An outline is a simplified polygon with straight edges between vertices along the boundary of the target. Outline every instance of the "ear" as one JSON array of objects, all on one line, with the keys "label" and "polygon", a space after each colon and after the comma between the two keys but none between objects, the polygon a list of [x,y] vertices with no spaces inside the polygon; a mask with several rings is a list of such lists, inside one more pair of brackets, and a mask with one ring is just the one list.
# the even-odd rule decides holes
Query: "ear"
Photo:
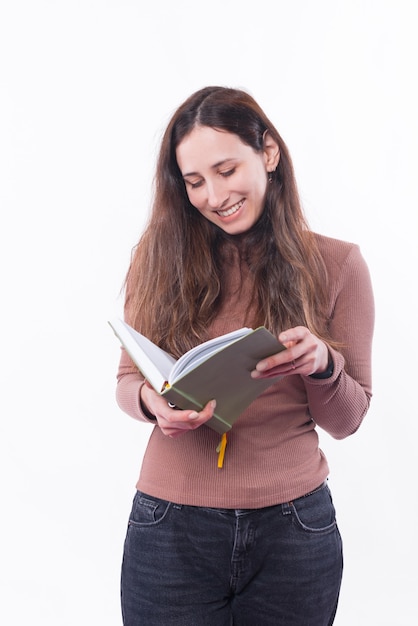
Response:
[{"label": "ear", "polygon": [[266,130],[263,135],[264,153],[266,168],[268,172],[272,172],[276,169],[280,159],[280,149],[278,144],[268,130]]}]

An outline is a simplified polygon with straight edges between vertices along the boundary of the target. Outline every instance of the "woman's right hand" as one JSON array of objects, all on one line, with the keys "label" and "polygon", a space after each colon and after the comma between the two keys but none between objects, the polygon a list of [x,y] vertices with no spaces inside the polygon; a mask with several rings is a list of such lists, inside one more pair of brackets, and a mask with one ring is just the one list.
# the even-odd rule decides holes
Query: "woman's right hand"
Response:
[{"label": "woman's right hand", "polygon": [[212,400],[199,412],[191,410],[181,410],[176,408],[172,408],[162,396],[157,393],[146,380],[140,391],[140,400],[142,405],[146,407],[150,414],[154,415],[161,430],[167,436],[174,438],[181,435],[190,430],[194,430],[211,419],[213,415],[216,405],[216,401]]}]

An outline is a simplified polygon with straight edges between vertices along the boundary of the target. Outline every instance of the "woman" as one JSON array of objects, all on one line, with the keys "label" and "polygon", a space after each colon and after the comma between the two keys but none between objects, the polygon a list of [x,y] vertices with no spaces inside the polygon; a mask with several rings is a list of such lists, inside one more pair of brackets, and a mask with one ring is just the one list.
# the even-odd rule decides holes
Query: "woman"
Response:
[{"label": "woman", "polygon": [[327,481],[328,464],[318,445],[317,425],[338,439],[356,432],[368,409],[371,396],[371,346],[373,327],[373,298],[368,270],[357,246],[310,232],[300,206],[290,155],[280,135],[253,98],[241,90],[210,86],[193,94],[175,112],[164,134],[156,170],[154,202],[149,222],[134,252],[126,281],[126,321],[176,357],[198,343],[240,327],[266,325],[288,349],[258,363],[252,377],[281,376],[238,419],[229,434],[223,469],[218,469],[216,451],[220,436],[205,425],[216,407],[216,397],[198,413],[170,407],[142,377],[123,349],[118,375],[117,398],[120,407],[131,416],[154,425],[144,458],[128,527],[122,569],[122,609],[125,625],[240,626],[323,626],[333,624],[342,576],[342,546]]}]

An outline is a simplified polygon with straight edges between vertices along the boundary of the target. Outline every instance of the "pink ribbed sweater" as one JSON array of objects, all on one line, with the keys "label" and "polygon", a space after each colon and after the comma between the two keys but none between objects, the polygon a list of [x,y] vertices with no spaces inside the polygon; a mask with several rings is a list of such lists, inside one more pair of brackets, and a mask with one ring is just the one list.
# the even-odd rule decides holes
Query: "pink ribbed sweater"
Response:
[{"label": "pink ribbed sweater", "polygon": [[[223,469],[218,469],[216,449],[220,436],[205,425],[174,439],[164,436],[157,425],[152,429],[136,488],[150,495],[182,504],[228,508],[258,508],[289,501],[313,490],[326,479],[329,470],[325,456],[318,446],[317,425],[337,439],[347,437],[358,429],[368,409],[371,396],[371,347],[374,319],[374,302],[368,269],[357,245],[317,235],[319,245],[329,273],[330,282],[329,299],[330,329],[332,337],[346,346],[340,352],[330,349],[334,364],[334,374],[326,380],[296,375],[285,377],[270,387],[242,414],[229,433]],[[211,336],[219,335],[243,326],[250,290],[247,269],[238,261],[231,269],[227,301],[211,330]],[[139,403],[139,390],[144,381],[122,348],[116,395],[120,408],[134,418],[151,423],[142,412]]]}]

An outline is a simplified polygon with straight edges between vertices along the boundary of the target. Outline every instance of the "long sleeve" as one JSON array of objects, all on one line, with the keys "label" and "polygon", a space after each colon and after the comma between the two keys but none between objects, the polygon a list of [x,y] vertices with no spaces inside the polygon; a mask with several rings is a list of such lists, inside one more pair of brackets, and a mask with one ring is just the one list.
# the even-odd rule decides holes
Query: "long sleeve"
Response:
[{"label": "long sleeve", "polygon": [[141,409],[140,400],[140,391],[141,387],[144,383],[144,379],[125,350],[121,347],[121,354],[117,376],[116,400],[121,410],[135,419],[155,424],[155,421],[150,421]]},{"label": "long sleeve", "polygon": [[327,379],[318,379],[304,377],[310,415],[317,424],[335,438],[341,439],[355,432],[359,427],[369,407],[372,392],[371,373],[371,353],[374,322],[374,302],[369,272],[358,247],[352,245],[343,261],[337,262],[331,255],[330,275],[335,277],[331,283],[332,292],[331,303],[332,307],[330,328],[331,336],[341,344],[340,351],[329,349],[335,365],[333,375]]}]

